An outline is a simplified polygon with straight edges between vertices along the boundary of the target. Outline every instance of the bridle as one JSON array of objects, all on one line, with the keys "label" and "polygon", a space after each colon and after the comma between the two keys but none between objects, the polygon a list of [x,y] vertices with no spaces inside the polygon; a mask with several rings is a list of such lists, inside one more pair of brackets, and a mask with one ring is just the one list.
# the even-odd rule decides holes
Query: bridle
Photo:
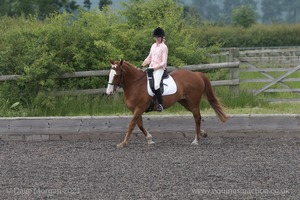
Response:
[{"label": "bridle", "polygon": [[[124,79],[125,70],[122,68],[122,64],[120,67],[121,69],[121,73],[119,74],[114,75],[116,76],[120,76],[120,81],[117,81],[119,82],[115,84],[111,83],[108,83],[108,84],[113,86],[115,87],[119,87],[124,88],[135,83],[139,81],[145,76],[146,76],[146,74],[148,73],[144,72],[143,76],[140,77],[136,79],[130,83],[126,85],[120,83],[122,83]],[[111,70],[115,70],[115,68],[111,67],[110,71]],[[112,81],[116,78],[114,76],[114,79]]]}]

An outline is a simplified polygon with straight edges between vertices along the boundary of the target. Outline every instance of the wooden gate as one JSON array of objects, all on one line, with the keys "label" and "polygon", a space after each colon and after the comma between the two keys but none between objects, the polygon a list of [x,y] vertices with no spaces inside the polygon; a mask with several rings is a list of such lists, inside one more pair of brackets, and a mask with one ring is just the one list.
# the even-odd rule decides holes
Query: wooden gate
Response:
[{"label": "wooden gate", "polygon": [[286,49],[280,50],[276,49],[250,50],[246,50],[242,51],[238,49],[231,49],[229,52],[229,58],[231,57],[230,54],[234,54],[234,60],[240,61],[240,73],[257,73],[264,78],[248,78],[244,79],[244,78],[240,76],[240,84],[247,83],[254,83],[258,84],[267,83],[251,91],[255,95],[263,93],[291,93],[292,98],[270,98],[270,101],[300,101],[300,88],[294,88],[300,86],[300,73],[296,73],[300,68],[300,48],[293,48],[291,49]]}]

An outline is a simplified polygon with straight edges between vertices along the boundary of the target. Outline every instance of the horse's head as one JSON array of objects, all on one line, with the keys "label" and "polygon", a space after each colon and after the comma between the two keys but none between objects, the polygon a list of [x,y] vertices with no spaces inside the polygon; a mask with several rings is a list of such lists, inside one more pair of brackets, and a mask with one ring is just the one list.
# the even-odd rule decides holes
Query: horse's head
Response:
[{"label": "horse's head", "polygon": [[106,90],[106,94],[109,95],[113,94],[116,90],[116,88],[121,86],[122,84],[123,75],[124,71],[122,67],[123,63],[123,60],[119,61],[110,61],[111,63],[111,68],[109,73],[109,77],[108,86]]}]

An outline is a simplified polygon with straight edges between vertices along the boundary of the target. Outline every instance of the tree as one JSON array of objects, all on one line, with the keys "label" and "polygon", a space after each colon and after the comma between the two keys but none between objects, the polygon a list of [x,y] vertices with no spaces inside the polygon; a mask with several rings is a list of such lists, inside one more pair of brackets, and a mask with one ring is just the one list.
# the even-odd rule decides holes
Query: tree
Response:
[{"label": "tree", "polygon": [[283,7],[282,3],[283,4],[282,0],[276,0],[278,1],[270,0],[262,0],[262,9],[263,13],[262,20],[263,23],[267,23],[280,22],[282,19]]},{"label": "tree", "polygon": [[217,2],[217,0],[193,0],[192,4],[192,8],[195,8],[198,12],[201,17],[207,20],[216,21],[218,21],[220,16],[220,8]]},{"label": "tree", "polygon": [[51,13],[56,12],[61,12],[63,11],[72,12],[78,8],[78,5],[77,5],[75,0],[0,0],[0,15],[13,16],[19,16],[23,14],[26,16],[33,15],[37,15],[39,19],[43,19],[48,15]]},{"label": "tree", "polygon": [[233,9],[237,6],[240,6],[241,3],[240,0],[225,0],[223,4],[223,15],[222,17],[225,24],[230,24],[232,21],[232,13]]},{"label": "tree", "polygon": [[209,1],[209,3],[206,7],[206,10],[205,17],[210,20],[215,21],[219,21],[220,17],[220,12],[221,10],[218,4],[217,4],[215,0],[213,1]]},{"label": "tree", "polygon": [[209,47],[205,48],[200,48],[202,44],[194,38],[194,28],[189,21],[188,23],[184,15],[184,8],[172,0],[129,0],[128,3],[122,3],[123,8],[120,12],[126,21],[129,31],[122,31],[127,35],[123,40],[128,41],[127,49],[137,49],[128,59],[142,60],[149,54],[149,45],[153,42],[152,33],[153,29],[159,26],[165,30],[166,36],[166,40],[169,50],[168,64],[172,66],[181,66],[185,64],[198,63],[207,63],[208,59],[207,54],[214,51],[219,48],[215,46],[212,48]]},{"label": "tree", "polygon": [[85,9],[90,10],[91,6],[91,4],[90,0],[84,0],[84,8],[87,8]]},{"label": "tree", "polygon": [[191,6],[184,5],[183,8],[183,17],[186,21],[188,24],[192,24],[193,23],[198,24],[202,22],[201,17],[195,8]]},{"label": "tree", "polygon": [[253,8],[253,7],[247,5],[243,5],[233,10],[233,21],[234,25],[241,26],[245,28],[247,28],[251,26],[252,24],[256,23],[256,17],[257,15]]},{"label": "tree", "polygon": [[245,6],[249,6],[253,7],[253,10],[257,9],[256,8],[256,1],[254,0],[225,0],[223,6],[223,18],[225,23],[227,24],[231,24],[233,19],[232,18],[232,14],[233,10],[244,5]]},{"label": "tree", "polygon": [[287,21],[289,23],[296,23],[298,20],[298,14],[300,11],[300,0],[289,0],[289,1],[287,4],[284,0],[283,4],[282,4],[285,9],[287,16],[286,22]]},{"label": "tree", "polygon": [[0,0],[0,15],[2,16],[6,15],[7,16],[13,17],[11,16],[19,16],[22,14],[26,14],[24,15],[30,14],[34,14],[35,10],[35,7],[31,0],[23,0],[25,1],[17,0]]},{"label": "tree", "polygon": [[103,8],[107,6],[112,5],[112,1],[110,0],[100,0],[99,3],[99,9],[102,10],[103,10]]}]

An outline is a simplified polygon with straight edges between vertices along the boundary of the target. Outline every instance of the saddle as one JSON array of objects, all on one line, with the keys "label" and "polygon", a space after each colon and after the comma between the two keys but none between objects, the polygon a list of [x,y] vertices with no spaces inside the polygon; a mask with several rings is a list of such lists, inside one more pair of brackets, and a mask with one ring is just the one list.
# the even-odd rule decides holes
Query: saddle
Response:
[{"label": "saddle", "polygon": [[[150,87],[153,93],[155,93],[154,82],[153,74],[153,70],[147,70],[148,79]],[[163,94],[164,90],[163,83],[163,79],[169,78],[169,74],[168,74],[167,70],[164,70],[164,71],[160,84],[160,88]]]},{"label": "saddle", "polygon": [[[154,82],[153,74],[153,70],[147,70],[148,79],[150,88],[151,89],[153,93],[155,93]],[[169,78],[169,74],[168,74],[167,70],[164,70],[164,71],[160,84],[160,89],[162,94],[164,91],[164,87],[163,87],[164,85],[163,80]],[[151,101],[149,106],[145,112],[149,112],[152,111],[157,99],[154,95]]]}]

